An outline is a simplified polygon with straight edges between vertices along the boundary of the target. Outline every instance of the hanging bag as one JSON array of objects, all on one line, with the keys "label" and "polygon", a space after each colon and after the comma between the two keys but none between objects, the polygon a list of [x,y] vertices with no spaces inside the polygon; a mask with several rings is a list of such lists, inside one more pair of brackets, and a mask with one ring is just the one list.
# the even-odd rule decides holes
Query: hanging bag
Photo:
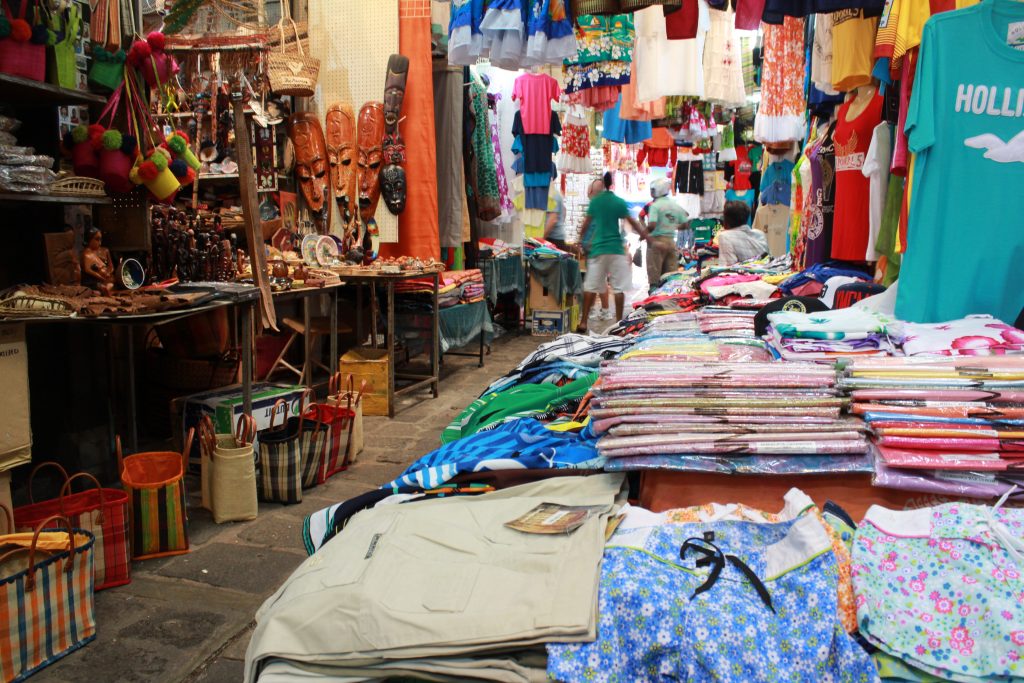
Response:
[{"label": "hanging bag", "polygon": [[[56,515],[67,517],[73,526],[91,532],[95,538],[94,584],[96,592],[130,583],[130,568],[128,495],[120,489],[104,488],[94,476],[84,472],[69,476],[62,466],[54,462],[43,462],[36,466],[29,475],[28,485],[30,504],[16,508],[14,512],[15,528],[21,531],[31,531],[42,521]],[[64,482],[57,498],[50,500],[34,502],[32,485],[37,472],[44,467],[56,468],[63,476]],[[87,479],[95,486],[78,493],[71,493],[71,484],[77,479]]]},{"label": "hanging bag", "polygon": [[[0,73],[21,77],[36,81],[46,81],[46,45],[31,42],[32,31],[37,5],[37,0],[20,0],[18,13],[16,17],[11,11],[8,0],[3,0],[2,4],[3,12],[11,26],[11,31],[7,37],[0,39]],[[28,22],[28,32],[26,36],[24,22]],[[28,11],[31,6],[32,12]]]},{"label": "hanging bag", "polygon": [[[0,678],[4,681],[22,681],[43,668],[92,641],[96,635],[93,577],[94,539],[90,532],[74,528],[66,517],[54,516],[42,520],[32,532],[0,535],[0,603],[6,606],[0,625]],[[60,525],[60,530],[47,529],[51,525]],[[0,506],[11,519],[7,506]]]},{"label": "hanging bag", "polygon": [[216,524],[232,521],[242,521],[256,519],[258,512],[258,502],[253,439],[256,433],[256,421],[250,415],[240,415],[234,434],[216,434],[210,467],[210,509]]},{"label": "hanging bag", "polygon": [[[267,73],[272,91],[280,95],[300,97],[311,97],[315,92],[321,61],[304,53],[295,21],[291,18],[288,3],[281,3],[282,15],[277,25],[280,42],[279,48],[270,50],[267,57]],[[288,45],[285,34],[285,21],[290,24],[295,40],[294,45]]]},{"label": "hanging bag", "polygon": [[[301,433],[304,421],[299,417],[289,417],[288,412],[288,402],[284,399],[279,399],[272,408],[271,422],[268,428],[258,433],[259,456],[259,497],[262,501],[289,504],[301,503],[302,499],[302,459],[300,445]],[[283,414],[283,424],[277,425],[278,412]]]},{"label": "hanging bag", "polygon": [[114,52],[110,52],[96,44],[93,48],[92,61],[88,75],[90,85],[113,92],[123,83],[126,55],[122,49]]},{"label": "hanging bag", "polygon": [[195,430],[190,428],[182,453],[163,451],[138,453],[123,458],[120,437],[116,439],[117,458],[123,486],[130,496],[131,545],[132,559],[139,560],[187,553],[189,549],[186,494],[184,476]]},{"label": "hanging bag", "polygon": [[63,38],[57,41],[52,48],[52,59],[49,66],[49,82],[67,89],[77,89],[78,85],[77,67],[75,53],[75,44],[78,40],[81,27],[81,9],[78,2],[71,2],[69,8],[62,13],[56,12],[52,14],[50,24],[53,32],[60,37],[63,28]]}]

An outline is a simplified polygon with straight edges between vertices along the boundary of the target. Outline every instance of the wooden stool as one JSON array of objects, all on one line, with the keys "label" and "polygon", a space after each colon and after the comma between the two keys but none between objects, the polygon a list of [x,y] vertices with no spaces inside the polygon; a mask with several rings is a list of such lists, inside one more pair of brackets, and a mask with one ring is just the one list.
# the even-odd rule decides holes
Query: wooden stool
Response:
[{"label": "wooden stool", "polygon": [[[330,374],[330,368],[319,360],[306,358],[308,351],[318,337],[331,335],[330,322],[329,317],[311,317],[308,330],[302,320],[285,317],[281,322],[283,326],[291,330],[289,338],[271,367],[263,379],[267,379],[276,371],[281,368],[287,369],[297,376],[299,384],[312,383],[313,364]],[[297,367],[289,362],[285,358],[293,343],[300,336],[306,337],[306,353],[304,353],[304,362],[301,368]],[[337,326],[337,334],[348,334],[353,331],[349,326],[339,322]],[[307,378],[307,367],[310,371]]]}]

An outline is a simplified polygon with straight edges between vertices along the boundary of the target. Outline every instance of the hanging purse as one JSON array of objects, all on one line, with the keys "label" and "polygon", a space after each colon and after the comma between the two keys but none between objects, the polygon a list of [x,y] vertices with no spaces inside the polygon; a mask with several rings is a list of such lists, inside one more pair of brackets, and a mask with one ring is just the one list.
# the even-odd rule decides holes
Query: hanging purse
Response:
[{"label": "hanging purse", "polygon": [[[32,42],[33,24],[36,18],[37,5],[36,0],[20,0],[17,17],[12,13],[8,0],[3,0],[2,8],[11,28],[8,36],[0,40],[0,72],[41,82],[46,80],[46,45]],[[32,12],[28,11],[31,6]]]},{"label": "hanging purse", "polygon": [[[267,71],[271,90],[279,95],[302,97],[309,97],[314,94],[320,67],[320,60],[304,53],[296,24],[289,14],[288,3],[282,3],[282,16],[277,25],[280,41],[279,49],[269,51],[267,58]],[[285,20],[290,23],[295,39],[295,46],[289,46],[285,34]]]},{"label": "hanging purse", "polygon": [[49,65],[48,81],[67,89],[76,89],[78,84],[76,59],[75,54],[75,44],[78,40],[81,27],[81,9],[78,2],[71,2],[69,8],[61,13],[55,13],[51,15],[50,26],[53,32],[59,37],[63,31],[63,37],[52,46],[52,58]]}]

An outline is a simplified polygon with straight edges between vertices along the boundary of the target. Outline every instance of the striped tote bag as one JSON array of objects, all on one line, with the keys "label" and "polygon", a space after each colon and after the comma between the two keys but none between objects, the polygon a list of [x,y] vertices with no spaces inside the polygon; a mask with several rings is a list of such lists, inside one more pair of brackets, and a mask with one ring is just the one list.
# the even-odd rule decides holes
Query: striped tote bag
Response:
[{"label": "striped tote bag", "polygon": [[195,429],[189,429],[183,453],[167,452],[148,452],[122,457],[120,438],[117,439],[117,454],[123,487],[129,495],[131,548],[133,559],[138,560],[183,554],[189,551],[185,481],[184,477]]},{"label": "striped tote bag", "polygon": [[[302,443],[304,420],[299,417],[288,417],[288,401],[280,399],[273,405],[270,426],[258,433],[259,455],[259,496],[262,501],[293,504],[302,502],[303,474]],[[284,420],[281,425],[276,425],[279,412]],[[300,403],[300,416],[302,408]]]},{"label": "striped tote bag", "polygon": [[[67,517],[55,516],[42,521],[33,532],[0,535],[0,681],[22,681],[52,663],[92,641],[96,636],[93,572],[94,552],[94,535],[87,531],[73,528]],[[10,522],[12,513],[3,506]]]}]

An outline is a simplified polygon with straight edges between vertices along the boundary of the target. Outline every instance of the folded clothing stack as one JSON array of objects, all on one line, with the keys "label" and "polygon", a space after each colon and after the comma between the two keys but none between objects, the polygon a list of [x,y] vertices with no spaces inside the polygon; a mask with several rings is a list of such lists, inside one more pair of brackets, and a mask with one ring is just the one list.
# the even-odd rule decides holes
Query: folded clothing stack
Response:
[{"label": "folded clothing stack", "polygon": [[[672,360],[667,357],[629,357],[625,353],[621,359],[604,363],[590,408],[594,431],[599,434],[598,452],[609,460],[605,468],[612,471],[656,468],[725,471],[745,471],[742,467],[754,467],[752,471],[776,472],[871,471],[863,425],[840,415],[848,401],[839,394],[835,368],[811,363],[736,362]],[[749,459],[768,456],[769,463]]]},{"label": "folded clothing stack", "polygon": [[848,376],[842,378],[839,386],[851,392],[853,413],[862,416],[869,426],[879,455],[876,462],[876,485],[910,490],[984,497],[996,496],[1024,478],[1012,473],[1024,466],[1024,356],[995,357],[863,359],[851,363]]},{"label": "folded clothing stack", "polygon": [[813,313],[802,313],[781,311],[768,314],[769,326],[766,336],[783,359],[790,360],[830,360],[851,357],[892,355],[896,353],[896,345],[902,340],[903,330],[902,323],[886,315],[865,308],[847,308],[838,310]]},{"label": "folded clothing stack", "polygon": [[[408,676],[433,680],[469,680],[482,671],[501,672],[503,681],[544,681],[546,661],[543,645],[549,642],[591,642],[597,637],[598,587],[607,523],[625,501],[621,475],[597,475],[588,477],[559,477],[469,498],[457,497],[378,506],[355,515],[337,536],[305,561],[257,613],[257,623],[246,654],[245,678],[248,682],[348,676],[358,680]],[[543,505],[586,506],[585,520],[571,533],[546,534],[526,533],[505,526]]]},{"label": "folded clothing stack", "polygon": [[[441,272],[438,293],[440,307],[448,307],[463,303],[471,303],[484,300],[484,284],[482,272],[478,269]],[[431,294],[433,290],[433,280],[428,278],[415,278],[396,283],[395,288],[396,292],[407,294]]]}]

